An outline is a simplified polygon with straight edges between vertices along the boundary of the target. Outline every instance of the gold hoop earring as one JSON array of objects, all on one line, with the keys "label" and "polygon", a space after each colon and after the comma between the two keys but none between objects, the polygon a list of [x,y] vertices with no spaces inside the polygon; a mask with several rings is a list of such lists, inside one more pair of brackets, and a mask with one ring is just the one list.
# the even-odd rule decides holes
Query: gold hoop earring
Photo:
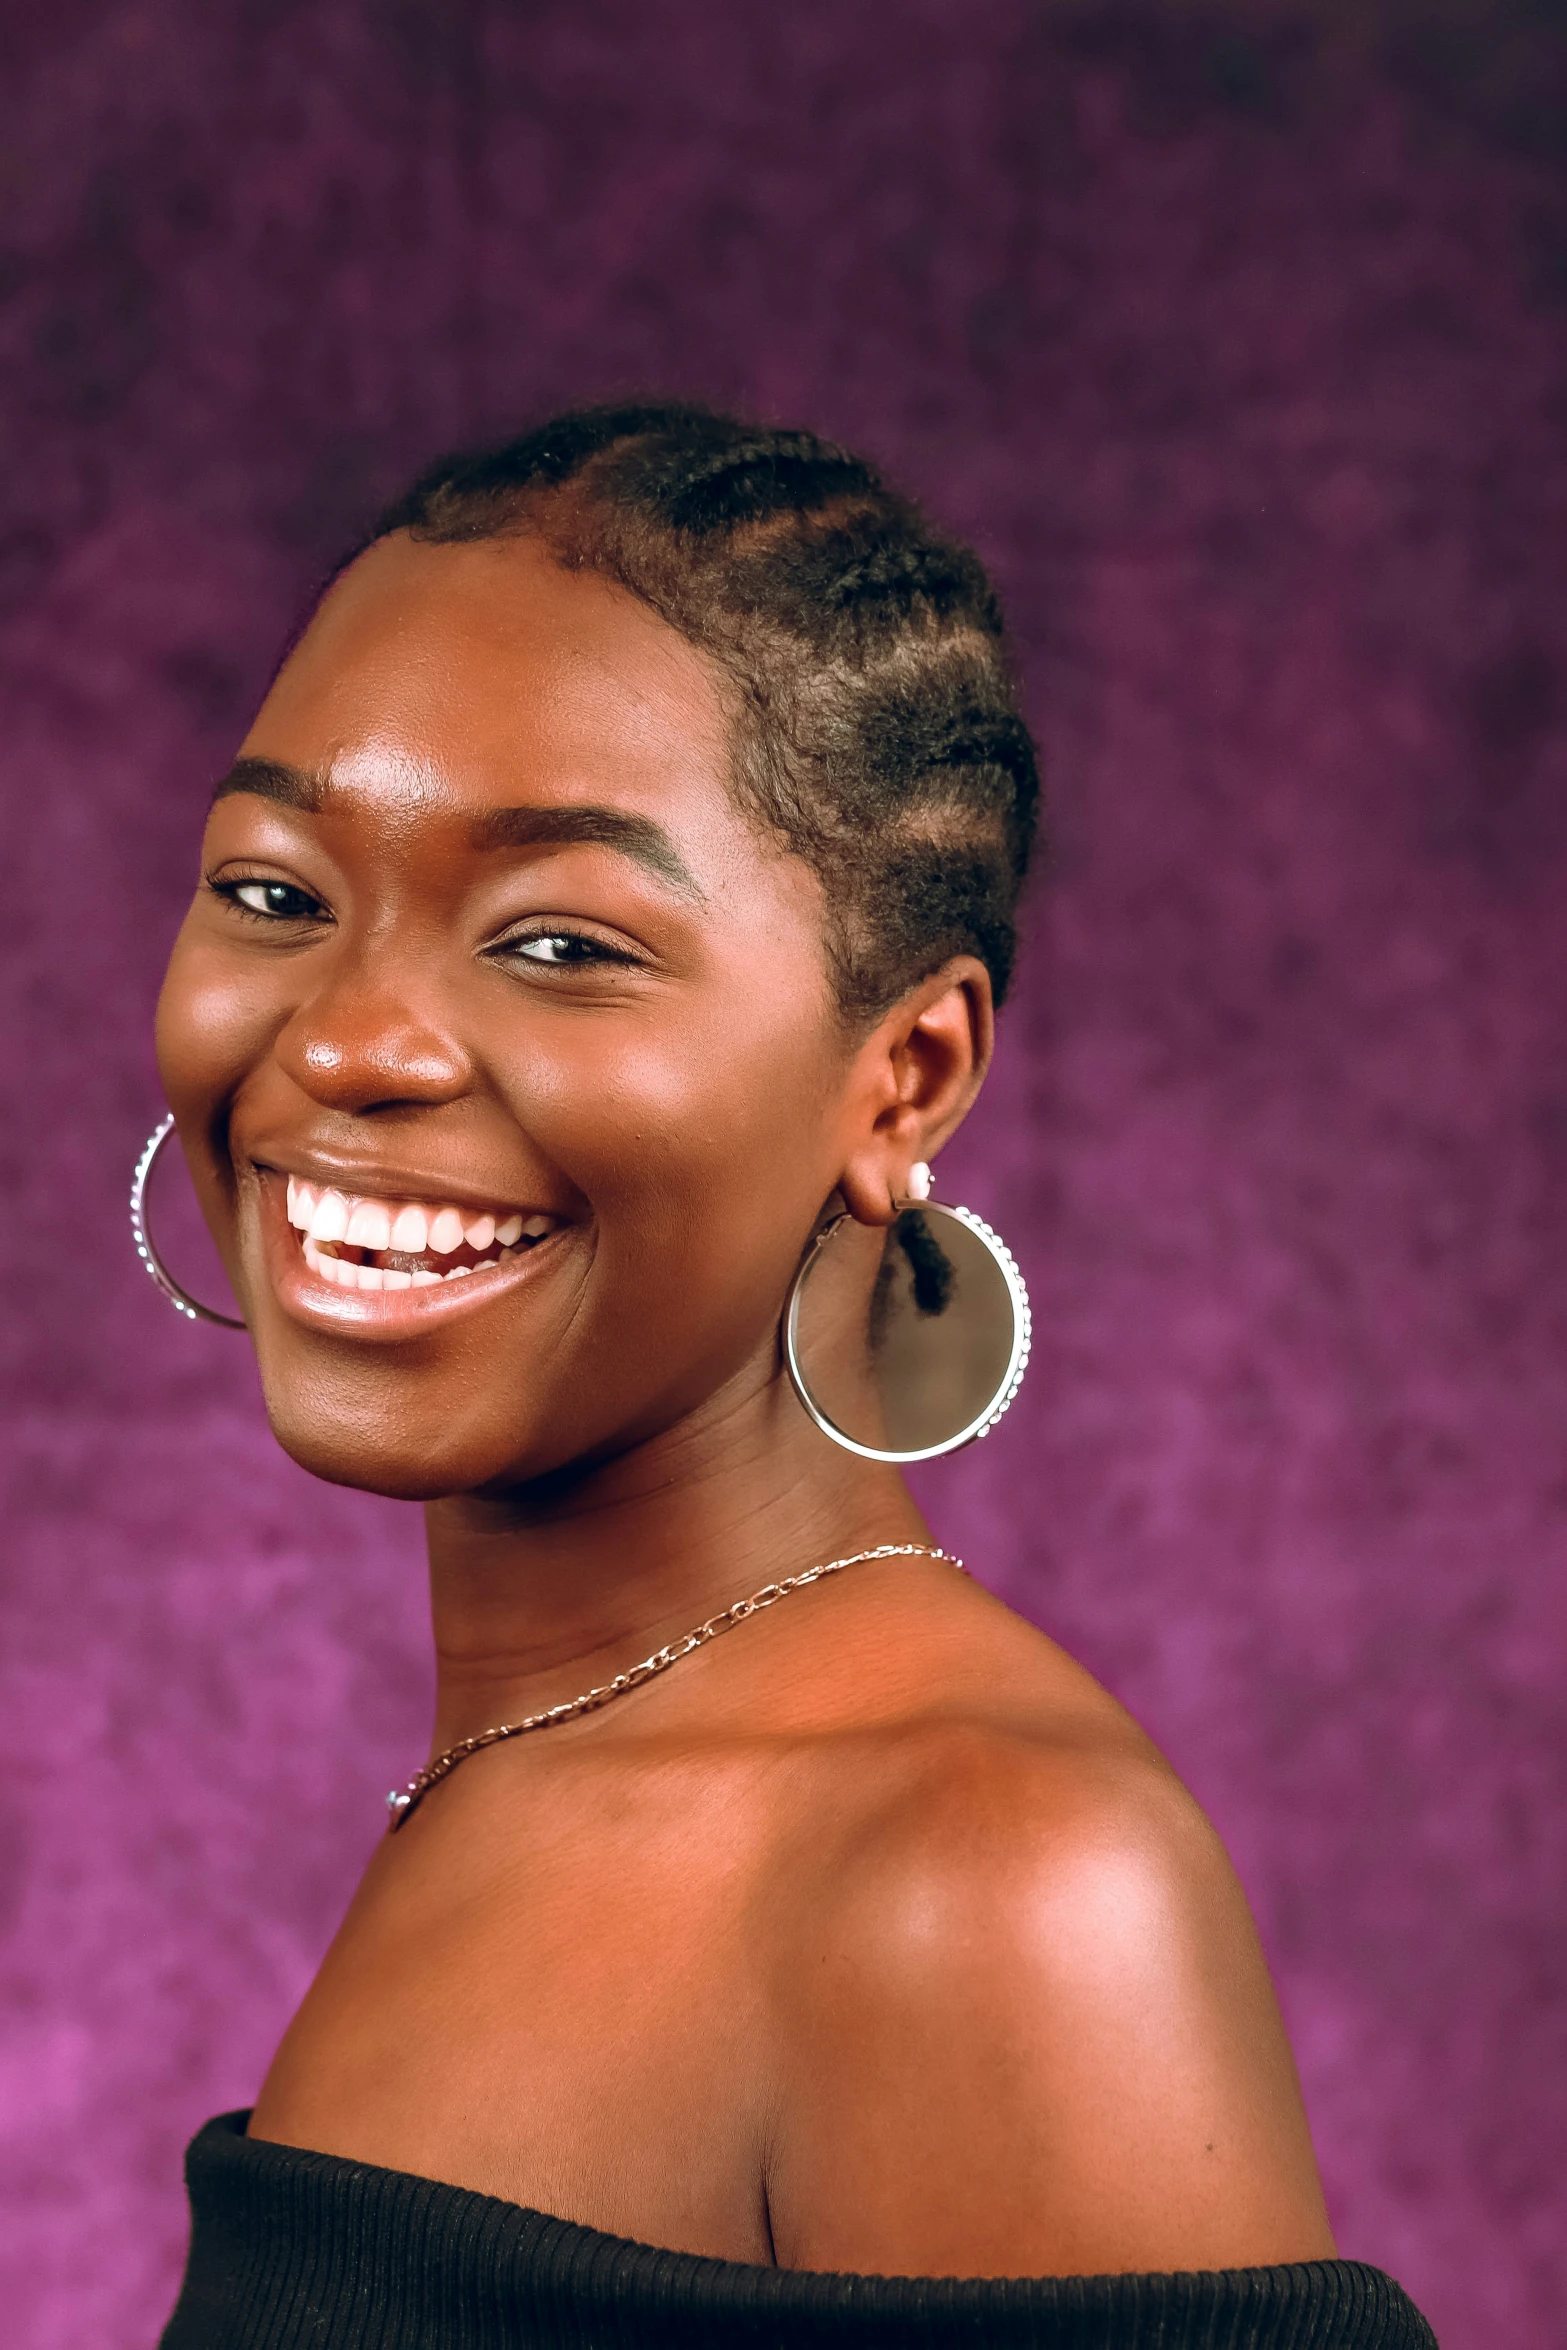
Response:
[{"label": "gold hoop earring", "polygon": [[153,1241],[147,1218],[147,1188],[158,1156],[174,1131],[174,1116],[168,1113],[155,1129],[136,1161],[130,1195],[130,1221],[136,1253],[156,1286],[182,1316],[237,1330],[248,1328],[244,1322],[201,1304],[177,1283],[164,1265]]},{"label": "gold hoop earring", "polygon": [[858,1225],[846,1212],[835,1217],[813,1241],[791,1285],[782,1323],[783,1349],[790,1380],[811,1419],[832,1441],[864,1458],[906,1464],[944,1455],[988,1435],[1016,1399],[1030,1358],[1032,1327],[1026,1284],[1010,1250],[990,1226],[971,1211],[920,1196],[906,1200],[885,1232]]}]

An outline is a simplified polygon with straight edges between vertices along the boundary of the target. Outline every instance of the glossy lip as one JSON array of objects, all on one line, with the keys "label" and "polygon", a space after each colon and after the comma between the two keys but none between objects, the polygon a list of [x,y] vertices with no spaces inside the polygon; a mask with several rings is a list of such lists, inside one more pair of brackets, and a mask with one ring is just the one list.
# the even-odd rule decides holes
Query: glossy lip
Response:
[{"label": "glossy lip", "polygon": [[[271,1289],[287,1316],[309,1328],[348,1338],[395,1340],[428,1332],[497,1300],[539,1276],[541,1258],[553,1260],[559,1241],[573,1228],[565,1221],[538,1243],[491,1270],[474,1272],[458,1280],[394,1291],[347,1291],[313,1273],[305,1260],[297,1231],[287,1221],[286,1173],[274,1166],[257,1164],[258,1209],[265,1262]],[[316,1172],[318,1161],[289,1168],[300,1179],[380,1197],[448,1201],[486,1211],[494,1205],[453,1191],[404,1189],[405,1177],[382,1189],[382,1178],[357,1169],[351,1179],[343,1170]]]}]

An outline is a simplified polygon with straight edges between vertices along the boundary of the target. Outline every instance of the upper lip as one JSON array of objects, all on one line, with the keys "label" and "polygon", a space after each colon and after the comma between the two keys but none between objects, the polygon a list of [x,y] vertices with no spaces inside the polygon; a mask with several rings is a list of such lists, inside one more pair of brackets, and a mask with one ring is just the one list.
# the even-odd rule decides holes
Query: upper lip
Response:
[{"label": "upper lip", "polygon": [[292,1151],[252,1155],[251,1162],[260,1172],[276,1174],[340,1192],[345,1196],[447,1203],[481,1212],[501,1204],[528,1213],[560,1214],[538,1201],[519,1196],[516,1190],[502,1186],[485,1190],[446,1175],[390,1168],[384,1163],[347,1162],[324,1153]]}]

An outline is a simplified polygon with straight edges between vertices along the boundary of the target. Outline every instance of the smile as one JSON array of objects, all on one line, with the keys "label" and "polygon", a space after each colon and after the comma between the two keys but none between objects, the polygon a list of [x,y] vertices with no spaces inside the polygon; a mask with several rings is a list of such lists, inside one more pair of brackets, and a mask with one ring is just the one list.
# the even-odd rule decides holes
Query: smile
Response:
[{"label": "smile", "polygon": [[532,1250],[558,1226],[558,1217],[504,1206],[482,1211],[442,1202],[399,1200],[353,1194],[289,1176],[287,1188],[287,1220],[300,1236],[304,1262],[317,1277],[340,1288],[361,1291],[389,1291],[431,1286],[498,1269]]}]

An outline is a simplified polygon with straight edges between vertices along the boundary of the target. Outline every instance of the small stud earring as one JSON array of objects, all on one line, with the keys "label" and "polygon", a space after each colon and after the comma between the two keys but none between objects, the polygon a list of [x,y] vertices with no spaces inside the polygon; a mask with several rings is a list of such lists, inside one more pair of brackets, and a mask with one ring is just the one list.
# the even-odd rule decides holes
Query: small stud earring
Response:
[{"label": "small stud earring", "polygon": [[932,1171],[927,1162],[915,1162],[910,1168],[908,1180],[908,1197],[917,1202],[925,1202],[930,1198],[932,1186]]}]

